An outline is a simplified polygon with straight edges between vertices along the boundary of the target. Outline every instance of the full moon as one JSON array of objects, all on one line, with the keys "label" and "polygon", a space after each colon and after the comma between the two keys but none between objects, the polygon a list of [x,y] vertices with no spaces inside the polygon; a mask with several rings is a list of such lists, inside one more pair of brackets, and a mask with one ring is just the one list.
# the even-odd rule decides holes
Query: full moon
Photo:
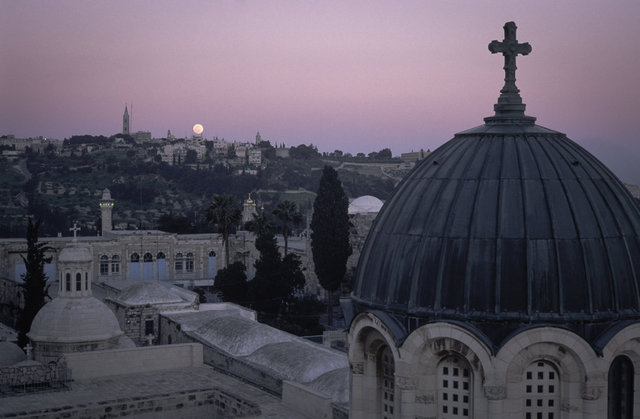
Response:
[{"label": "full moon", "polygon": [[193,132],[197,135],[203,134],[202,133],[204,129],[204,128],[202,124],[201,124],[198,123],[193,126]]}]

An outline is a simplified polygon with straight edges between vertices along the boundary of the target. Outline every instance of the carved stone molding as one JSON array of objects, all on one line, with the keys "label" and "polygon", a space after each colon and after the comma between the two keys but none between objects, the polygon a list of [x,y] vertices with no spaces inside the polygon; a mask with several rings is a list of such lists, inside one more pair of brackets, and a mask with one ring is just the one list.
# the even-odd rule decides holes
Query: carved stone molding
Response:
[{"label": "carved stone molding", "polygon": [[416,388],[417,387],[417,383],[415,378],[414,377],[410,377],[400,376],[396,375],[395,379],[395,383],[396,387],[401,389],[402,390],[411,390]]},{"label": "carved stone molding", "polygon": [[435,398],[436,400],[435,394],[432,392],[428,392],[430,393],[420,394],[416,395],[415,400],[416,403],[423,404],[431,404],[435,403]]},{"label": "carved stone molding", "polygon": [[599,399],[602,394],[602,388],[600,387],[584,387],[582,390],[582,399],[587,400],[595,400]]},{"label": "carved stone molding", "polygon": [[352,374],[363,374],[364,372],[364,364],[361,362],[353,362],[355,363],[350,363],[350,369]]},{"label": "carved stone molding", "polygon": [[484,388],[485,397],[489,400],[501,400],[506,398],[506,387],[504,386],[495,386],[485,385]]}]

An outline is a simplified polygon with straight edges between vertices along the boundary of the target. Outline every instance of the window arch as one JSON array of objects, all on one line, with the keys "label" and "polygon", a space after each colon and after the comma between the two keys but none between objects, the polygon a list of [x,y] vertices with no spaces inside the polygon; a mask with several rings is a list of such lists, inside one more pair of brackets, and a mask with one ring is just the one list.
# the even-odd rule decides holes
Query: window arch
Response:
[{"label": "window arch", "polygon": [[524,382],[524,400],[525,404],[524,409],[526,419],[558,419],[560,416],[560,382],[558,373],[555,367],[547,361],[537,361],[529,365],[525,372]]},{"label": "window arch", "polygon": [[76,273],[76,291],[81,291],[82,287],[82,276],[80,272]]},{"label": "window arch", "polygon": [[212,250],[212,251],[209,252],[209,257],[216,257],[216,252]]},{"label": "window arch", "polygon": [[69,292],[71,291],[71,274],[69,273],[66,274],[65,283],[65,290]]},{"label": "window arch", "polygon": [[633,418],[634,372],[634,368],[631,360],[625,356],[618,356],[613,361],[610,367],[608,375],[608,419],[629,419]]},{"label": "window arch", "polygon": [[157,259],[165,259],[166,257],[164,253],[162,252],[158,252],[156,258]]},{"label": "window arch", "polygon": [[438,386],[439,390],[438,399],[438,418],[468,418],[472,417],[472,375],[470,366],[467,361],[458,356],[452,355],[443,359],[438,366]]},{"label": "window arch", "polygon": [[182,272],[183,268],[183,254],[181,253],[177,253],[175,257],[175,271],[177,271]]},{"label": "window arch", "polygon": [[194,268],[194,257],[193,253],[187,253],[185,263],[187,273],[188,272],[193,272]]},{"label": "window arch", "polygon": [[88,274],[89,273],[85,272],[85,290],[88,290],[89,289],[88,280]]},{"label": "window arch", "polygon": [[378,399],[380,400],[380,407],[381,417],[385,419],[394,418],[395,384],[395,365],[393,355],[388,345],[383,345],[378,352],[377,364],[380,396]]},{"label": "window arch", "polygon": [[151,262],[153,261],[153,257],[151,253],[148,252],[143,255],[143,262]]},{"label": "window arch", "polygon": [[100,258],[100,262],[99,271],[100,275],[108,275],[109,271],[109,259],[107,255],[102,255]]},{"label": "window arch", "polygon": [[131,255],[131,259],[130,259],[132,263],[135,263],[140,261],[140,257],[138,253],[134,253],[132,254]]},{"label": "window arch", "polygon": [[120,259],[119,255],[113,255],[111,259],[111,273],[114,274],[119,273],[120,269]]}]

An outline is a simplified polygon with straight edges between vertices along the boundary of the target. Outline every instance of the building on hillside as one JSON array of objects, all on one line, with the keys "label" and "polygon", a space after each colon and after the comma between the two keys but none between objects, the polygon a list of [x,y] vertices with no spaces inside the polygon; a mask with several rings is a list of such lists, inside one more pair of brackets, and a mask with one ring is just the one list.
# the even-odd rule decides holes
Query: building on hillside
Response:
[{"label": "building on hillside", "polygon": [[531,46],[516,42],[514,22],[505,24],[505,40],[489,44],[491,52],[501,52],[505,58],[505,82],[493,116],[485,118],[485,124],[459,133],[419,163],[379,213],[362,252],[351,298],[343,301],[345,311],[351,320],[349,332],[351,418],[472,418],[634,418],[640,414],[640,208],[621,182],[597,159],[561,133],[535,124],[535,118],[527,116],[515,82],[516,54],[529,54]]}]

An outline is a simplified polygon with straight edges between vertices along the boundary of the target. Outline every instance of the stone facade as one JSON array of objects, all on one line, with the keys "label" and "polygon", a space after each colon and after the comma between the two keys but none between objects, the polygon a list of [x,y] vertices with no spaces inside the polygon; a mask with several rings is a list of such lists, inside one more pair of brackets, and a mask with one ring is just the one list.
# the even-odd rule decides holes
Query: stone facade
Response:
[{"label": "stone facade", "polygon": [[[557,418],[607,418],[608,399],[617,400],[611,392],[624,392],[619,382],[607,381],[613,365],[620,359],[628,360],[634,372],[640,371],[640,346],[637,341],[640,331],[640,323],[628,325],[613,334],[600,355],[582,338],[567,330],[555,327],[538,327],[526,330],[512,337],[494,352],[472,331],[460,325],[440,322],[428,324],[417,329],[399,347],[392,331],[393,327],[372,313],[363,313],[354,320],[350,328],[349,355],[352,379],[351,398],[351,418],[382,417],[385,407],[394,409],[387,417],[406,418],[433,418],[446,417],[445,413],[467,409],[467,417],[521,418],[528,412],[536,416],[539,399],[544,405],[544,414],[552,413]],[[389,352],[392,356],[393,399],[389,404],[378,396],[384,389],[381,355]],[[633,412],[640,412],[640,393],[633,392]],[[636,373],[630,386],[637,389],[640,384],[640,375]],[[453,368],[460,368],[455,374]]]}]

